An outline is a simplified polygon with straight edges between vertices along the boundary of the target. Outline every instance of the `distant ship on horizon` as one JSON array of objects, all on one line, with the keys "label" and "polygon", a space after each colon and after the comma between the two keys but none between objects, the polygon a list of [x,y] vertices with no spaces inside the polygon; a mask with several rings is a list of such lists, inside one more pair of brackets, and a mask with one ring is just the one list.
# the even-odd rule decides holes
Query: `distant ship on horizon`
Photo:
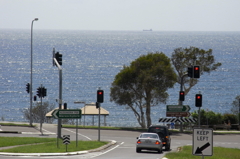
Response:
[{"label": "distant ship on horizon", "polygon": [[145,29],[142,31],[152,31],[152,29],[146,30]]}]

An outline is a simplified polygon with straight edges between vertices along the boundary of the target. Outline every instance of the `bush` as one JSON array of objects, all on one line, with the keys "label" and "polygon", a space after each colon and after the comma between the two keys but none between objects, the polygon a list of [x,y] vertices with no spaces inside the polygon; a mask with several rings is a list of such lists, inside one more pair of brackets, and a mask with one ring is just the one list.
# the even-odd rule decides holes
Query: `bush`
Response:
[{"label": "bush", "polygon": [[[224,114],[216,113],[212,111],[206,111],[203,109],[201,109],[200,114],[201,112],[200,121],[201,125],[213,125],[224,124],[224,123],[228,124],[230,122],[232,124],[236,124],[238,121],[237,116],[233,114],[226,113]],[[195,111],[192,113],[192,117],[198,119],[198,113],[199,112]]]}]

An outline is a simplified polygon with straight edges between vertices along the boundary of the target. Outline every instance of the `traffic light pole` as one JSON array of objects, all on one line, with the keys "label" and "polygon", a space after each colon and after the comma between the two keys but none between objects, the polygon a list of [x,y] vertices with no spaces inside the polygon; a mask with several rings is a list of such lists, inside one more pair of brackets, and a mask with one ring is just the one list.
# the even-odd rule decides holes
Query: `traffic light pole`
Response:
[{"label": "traffic light pole", "polygon": [[[56,59],[57,58],[53,58],[53,59],[59,70],[59,110],[63,108],[61,108],[62,102],[62,69],[60,65],[58,63]],[[58,119],[58,138],[61,138],[61,123],[62,123],[61,119]],[[54,53],[55,55],[55,51],[54,49]]]},{"label": "traffic light pole", "polygon": [[[188,74],[184,74],[181,78],[181,81],[180,92],[183,91],[183,81],[186,76],[188,76]],[[183,132],[183,126],[181,121],[180,126],[180,132]],[[179,100],[179,105],[183,105],[183,101]],[[184,93],[184,95],[185,95],[185,94]]]},{"label": "traffic light pole", "polygon": [[43,93],[43,88],[42,83],[40,89],[41,87],[41,98],[40,96],[41,102],[41,110],[40,115],[41,113],[40,124],[40,131],[43,136],[42,126],[43,122],[43,107],[42,103]]},{"label": "traffic light pole", "polygon": [[100,141],[100,115],[101,103],[99,103],[99,107],[98,110],[99,108],[98,121],[98,141]]}]

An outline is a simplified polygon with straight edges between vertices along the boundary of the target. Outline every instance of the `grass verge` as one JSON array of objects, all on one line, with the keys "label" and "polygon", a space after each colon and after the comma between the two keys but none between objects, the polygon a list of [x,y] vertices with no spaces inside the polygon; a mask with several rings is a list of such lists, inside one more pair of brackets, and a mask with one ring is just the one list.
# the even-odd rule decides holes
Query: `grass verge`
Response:
[{"label": "grass verge", "polygon": [[8,123],[0,123],[0,125],[5,126],[17,126],[30,127],[35,127],[36,125],[31,126],[28,124],[22,124]]},{"label": "grass verge", "polygon": [[17,145],[33,144],[41,143],[52,142],[56,141],[56,138],[42,138],[26,137],[0,137],[0,147],[14,146]]},{"label": "grass verge", "polygon": [[72,152],[88,150],[95,149],[107,144],[109,142],[97,141],[78,141],[78,145],[76,148],[76,141],[72,141],[67,147],[62,143],[62,140],[59,140],[59,147],[57,147],[57,145],[56,138],[34,138],[28,137],[30,138],[24,137],[0,137],[0,147],[12,146],[16,145],[33,144],[31,145],[21,146],[13,148],[8,149],[0,150],[0,152],[21,153],[65,153],[67,149],[67,152]]},{"label": "grass verge", "polygon": [[[214,147],[213,148],[213,156],[204,156],[204,158],[215,159],[239,159],[239,149],[235,148],[236,149],[232,148]],[[200,156],[198,156],[192,155],[192,146],[183,146],[181,151],[177,152],[171,152],[166,154],[165,157],[169,159],[190,159],[188,158],[194,159],[198,159],[202,157]]]}]

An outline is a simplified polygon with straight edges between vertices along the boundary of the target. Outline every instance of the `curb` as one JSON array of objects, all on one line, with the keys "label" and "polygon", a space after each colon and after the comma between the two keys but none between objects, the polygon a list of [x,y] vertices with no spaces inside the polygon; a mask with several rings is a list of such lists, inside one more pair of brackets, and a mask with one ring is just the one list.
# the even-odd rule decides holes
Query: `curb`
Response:
[{"label": "curb", "polygon": [[101,147],[94,149],[86,151],[69,152],[63,153],[10,153],[0,152],[0,155],[7,156],[60,156],[75,155],[79,155],[88,153],[95,152],[106,149],[107,148],[111,146],[116,144],[117,142],[115,140],[111,140],[110,143],[107,144]]}]

